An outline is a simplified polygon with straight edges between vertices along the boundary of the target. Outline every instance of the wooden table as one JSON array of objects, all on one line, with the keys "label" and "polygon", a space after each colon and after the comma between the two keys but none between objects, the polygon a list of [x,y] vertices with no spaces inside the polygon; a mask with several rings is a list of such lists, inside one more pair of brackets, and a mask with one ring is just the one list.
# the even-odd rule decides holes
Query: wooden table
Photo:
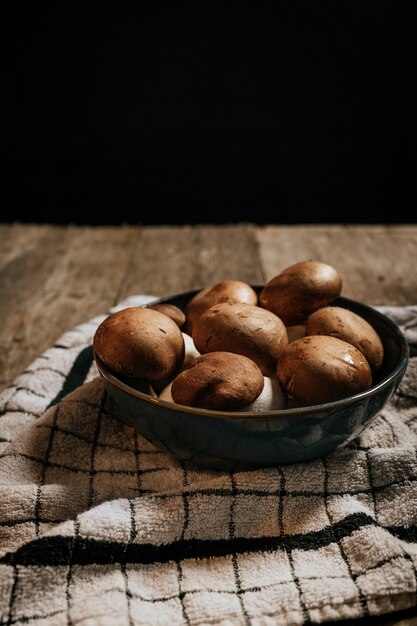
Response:
[{"label": "wooden table", "polygon": [[[6,224],[0,227],[0,389],[5,387],[38,355],[53,344],[62,333],[133,294],[169,295],[202,287],[226,278],[237,278],[253,284],[262,284],[292,263],[311,258],[328,262],[338,269],[344,280],[343,295],[374,305],[398,305],[417,304],[417,225],[390,226],[322,225],[291,226],[240,224],[220,226],[199,225],[94,227]],[[408,612],[371,620],[367,623],[387,626],[416,623]]]},{"label": "wooden table", "polygon": [[313,258],[333,264],[344,278],[343,295],[374,305],[396,305],[417,304],[417,226],[349,226],[341,225],[290,226],[241,224],[221,226],[148,226],[92,227],[12,224],[0,226],[0,389],[4,387],[38,355],[52,344],[65,331],[110,307],[129,295],[143,293],[159,296],[200,288],[225,278],[234,278],[261,285],[288,265],[301,260]]}]

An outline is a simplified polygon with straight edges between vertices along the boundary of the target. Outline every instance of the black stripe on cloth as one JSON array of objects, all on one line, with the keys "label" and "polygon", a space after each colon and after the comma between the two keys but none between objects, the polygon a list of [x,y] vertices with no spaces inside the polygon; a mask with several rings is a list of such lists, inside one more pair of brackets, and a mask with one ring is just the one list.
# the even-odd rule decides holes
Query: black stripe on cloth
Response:
[{"label": "black stripe on cloth", "polygon": [[73,624],[71,617],[71,608],[72,598],[71,587],[73,575],[73,567],[72,569],[73,561],[72,559],[74,546],[79,534],[79,523],[76,519],[74,522],[74,534],[72,538],[71,544],[69,548],[68,568],[66,582],[66,588],[65,592],[66,600],[66,607],[67,625],[72,626]]},{"label": "black stripe on cloth", "polygon": [[409,400],[412,403],[417,403],[417,395],[415,395],[403,392],[404,391],[397,390],[396,393],[397,396],[401,399]]},{"label": "black stripe on cloth", "polygon": [[[91,475],[92,471],[94,474],[125,475],[135,475],[137,470],[115,469],[84,469],[50,461],[45,459],[41,459],[25,453],[16,454],[12,452],[6,452],[1,454],[0,453],[0,458],[12,457],[21,457],[40,464],[44,466],[61,469],[70,472],[85,474]],[[153,467],[141,470],[141,474],[148,474],[158,472],[167,471],[167,467],[151,468]],[[132,488],[132,491],[137,491],[137,488]]]},{"label": "black stripe on cloth", "polygon": [[[235,585],[241,611],[243,623],[249,626],[250,622],[249,616],[246,609],[242,595],[242,588],[239,570],[238,557],[237,551],[232,551],[232,563]],[[230,472],[231,490],[232,497],[231,500],[229,526],[229,539],[233,545],[235,538],[235,522],[234,517],[235,513],[236,499],[238,492],[235,476],[233,472]]]},{"label": "black stripe on cloth", "polygon": [[[120,564],[122,574],[124,582],[124,592],[126,599],[127,611],[129,623],[129,626],[134,626],[134,622],[132,617],[131,604],[131,600],[133,599],[133,595],[130,589],[129,582],[129,577],[126,562]],[[130,526],[129,541],[126,545],[126,550],[134,541],[137,535],[137,530],[136,526],[134,505],[132,500],[129,500],[130,518]]]},{"label": "black stripe on cloth", "polygon": [[23,391],[30,394],[34,395],[42,399],[46,399],[48,397],[43,394],[28,387],[21,385],[20,386],[16,386],[15,390],[16,392]]},{"label": "black stripe on cloth", "polygon": [[40,366],[41,367],[36,367],[36,369],[31,369],[29,368],[23,371],[23,374],[36,374],[41,371],[47,371],[58,374],[59,375],[64,378],[66,377],[66,373],[62,372],[62,371],[52,367]]},{"label": "black stripe on cloth", "polygon": [[278,506],[277,515],[279,535],[284,536],[285,535],[284,520],[284,495],[286,490],[285,487],[285,475],[281,467],[278,466],[277,469],[279,480],[278,493],[277,491],[279,497],[278,502]]},{"label": "black stripe on cloth", "polygon": [[[380,626],[382,618],[388,624],[393,624],[409,618],[415,617],[417,607],[413,606],[408,608],[382,615],[375,614],[364,618],[356,618],[354,622],[351,618],[333,621],[326,621],[326,626],[366,626]],[[20,615],[13,619],[9,620],[8,624],[25,624],[37,620],[45,620],[64,613],[65,609],[58,609],[53,611],[44,613],[27,616]],[[156,604],[160,602],[167,602],[178,597],[176,594],[159,598],[150,598],[144,597],[138,594],[130,593],[131,597],[147,603]],[[235,594],[233,591],[205,589],[204,592],[225,595]],[[105,590],[108,593],[124,593],[124,590],[119,587],[115,586]],[[276,617],[278,619],[281,614],[281,610],[273,614],[268,613],[268,618]],[[317,622],[308,621],[302,626],[317,626]],[[254,587],[244,591],[243,593],[257,591],[261,588]],[[197,594],[201,592],[201,589],[188,591],[187,594]],[[287,584],[279,582],[272,586]],[[335,578],[330,576],[329,578]]]},{"label": "black stripe on cloth", "polygon": [[4,416],[10,413],[15,413],[26,414],[31,415],[36,418],[40,417],[43,413],[37,413],[26,408],[16,409],[5,408],[0,410],[0,417]]},{"label": "black stripe on cloth", "polygon": [[185,462],[181,461],[180,463],[182,471],[183,479],[183,483],[184,491],[182,492],[183,506],[184,513],[183,524],[181,534],[181,540],[184,540],[186,531],[188,529],[189,519],[189,504],[188,495],[189,483],[187,470],[185,466]]},{"label": "black stripe on cloth", "polygon": [[375,520],[378,520],[378,516],[377,496],[375,487],[373,479],[373,469],[372,462],[370,454],[371,448],[365,452],[366,464],[368,472],[369,483],[371,488],[370,492],[372,499],[373,508]]},{"label": "black stripe on cloth", "polygon": [[[88,402],[84,399],[81,400],[76,398],[65,397],[65,404],[67,405],[71,403],[80,405],[95,409],[99,408],[99,405],[94,403]],[[127,424],[125,420],[124,420],[113,411],[109,411],[104,408],[102,409],[103,416],[111,417],[110,418],[119,422],[122,426],[126,427]],[[155,449],[149,452],[153,454],[167,454],[159,450]],[[75,437],[78,434],[73,433]],[[143,450],[142,454],[146,452]],[[86,374],[88,374],[88,370]]]},{"label": "black stripe on cloth", "polygon": [[[188,474],[185,462],[181,461],[180,463],[182,470],[183,483],[184,491],[182,495],[184,515],[180,540],[184,541],[186,531],[188,527],[189,519],[189,508],[188,495],[186,491],[189,486]],[[185,624],[189,625],[191,624],[186,609],[184,601],[185,593],[182,588],[183,580],[183,572],[180,559],[176,559],[176,563],[178,579],[178,596],[181,606],[181,611]]]},{"label": "black stripe on cloth", "polygon": [[107,393],[104,388],[99,408],[95,417],[96,421],[91,447],[90,460],[89,485],[88,510],[92,507],[94,503],[95,491],[94,486],[94,482],[96,474],[95,465],[95,460],[97,447],[97,443],[99,438],[101,427],[102,417],[102,413],[107,397]]},{"label": "black stripe on cloth", "polygon": [[[68,428],[57,426],[55,431],[58,432],[89,444],[92,444],[93,441],[91,437],[86,436],[80,433],[75,432]],[[127,453],[132,453],[137,447],[136,441],[133,447],[128,447],[110,443],[106,442],[104,443],[96,442],[97,447],[103,447],[107,449],[112,449]],[[51,425],[43,423],[36,423],[35,426],[38,429],[49,429]]]},{"label": "black stripe on cloth", "polygon": [[55,427],[58,421],[59,407],[55,408],[50,432],[47,449],[45,454],[45,458],[42,462],[42,470],[39,484],[37,490],[36,500],[35,505],[35,528],[36,536],[39,536],[40,528],[40,522],[42,502],[42,489],[44,485],[46,477],[50,455],[52,451],[54,436],[55,438]]},{"label": "black stripe on cloth", "polygon": [[124,582],[124,594],[126,598],[127,612],[129,626],[134,626],[134,622],[132,617],[131,606],[132,595],[129,588],[128,571],[127,573],[126,563],[121,563],[121,570]]},{"label": "black stripe on cloth", "polygon": [[[169,602],[179,598],[179,594],[174,592],[166,595],[154,597],[148,597],[142,594],[133,591],[129,591],[129,596],[131,599],[138,600],[145,603],[154,604]],[[236,590],[224,589],[203,588],[199,587],[194,589],[192,588],[187,590],[187,595],[210,594],[227,596],[236,595]],[[281,580],[262,585],[250,586],[241,590],[240,594],[253,593],[258,593],[263,590],[275,588],[288,585],[288,580]],[[51,617],[59,613],[63,612],[63,609],[51,613],[39,614],[28,617],[26,621]],[[116,593],[125,594],[125,589],[119,585],[115,585],[105,589],[103,593],[107,594],[112,593]],[[345,576],[326,575],[326,580],[346,580]],[[308,581],[323,580],[322,576],[308,577]],[[23,621],[25,618],[19,617],[12,621],[12,623]]]},{"label": "black stripe on cloth", "polygon": [[417,526],[413,526],[406,528],[399,526],[392,526],[386,529],[398,538],[409,543],[417,543]]},{"label": "black stripe on cloth", "polygon": [[15,603],[17,590],[17,585],[19,578],[18,564],[14,564],[13,569],[13,582],[11,590],[8,608],[8,619],[5,623],[9,626],[12,624],[13,616],[13,608]]},{"label": "black stripe on cloth", "polygon": [[[67,395],[83,384],[89,371],[93,361],[93,349],[92,345],[89,345],[78,354],[62,385],[61,389],[56,396],[52,399],[47,408],[53,406],[62,400]],[[56,345],[55,347],[65,347]]]},{"label": "black stripe on cloth", "polygon": [[[339,550],[341,557],[345,564],[351,579],[357,590],[359,602],[364,616],[369,616],[369,611],[366,599],[360,587],[356,581],[349,559],[342,542],[340,538],[336,539],[336,533],[334,533],[334,538]],[[323,457],[322,462],[324,473],[324,477],[323,492],[326,514],[330,524],[330,528],[334,530],[334,522],[329,507],[329,493],[328,489],[329,477],[329,471],[327,459]]]},{"label": "black stripe on cloth", "polygon": [[[388,489],[405,485],[409,486],[413,482],[417,482],[417,477],[412,475],[384,484],[371,487],[337,491],[338,490],[328,490],[328,496],[353,496],[361,494],[374,494],[386,491]],[[239,488],[238,494],[257,497],[265,497],[276,496],[281,498],[285,496],[296,497],[313,497],[322,496],[322,491],[290,490],[282,489],[267,491],[263,490]],[[21,457],[42,465],[46,463],[48,467],[56,468],[75,473],[90,474],[92,469],[83,469],[39,458],[22,452],[16,453],[7,451],[0,454],[0,458],[12,457]],[[218,488],[193,489],[188,492],[188,496],[207,495],[230,496],[233,491],[223,487]],[[170,499],[174,495],[183,495],[183,492],[174,492],[156,493],[151,490],[131,487],[131,490],[137,493],[143,493],[155,499]],[[94,474],[129,475],[133,476],[137,474],[137,470],[117,469],[94,469]],[[152,467],[140,470],[140,475],[170,471],[170,467],[164,466],[162,467]],[[139,454],[165,454],[152,451],[141,450]],[[60,428],[54,428],[54,432],[60,432]],[[101,445],[106,448],[106,443]],[[121,450],[131,452],[131,450]]]},{"label": "black stripe on cloth", "polygon": [[[296,587],[304,622],[308,622],[310,618],[309,612],[303,599],[302,587],[301,587],[299,578],[296,576],[292,551],[293,546],[289,545],[285,542],[283,547],[286,553],[291,573],[291,577]],[[282,470],[282,468],[277,468],[280,476],[280,495],[278,509],[278,518],[280,537],[280,542],[284,542],[284,531],[285,533],[284,524],[284,494],[286,490],[285,484],[286,480],[285,474]]]},{"label": "black stripe on cloth", "polygon": [[[277,491],[268,492],[242,489],[237,490],[239,495],[255,495],[260,497],[279,496],[280,500],[278,507],[278,522],[280,534],[284,536],[283,519],[283,498],[286,496],[292,497],[301,496],[306,497],[310,496],[315,497],[322,494],[319,492],[308,492],[288,490],[285,489],[285,484],[282,480],[286,477],[282,474],[281,483],[281,488]],[[403,481],[396,481],[375,487],[374,490],[368,489],[344,491],[339,492],[329,491],[327,495],[355,495],[361,493],[382,492],[394,486],[400,486],[416,479],[406,477]],[[8,527],[26,523],[35,523],[36,517],[28,517],[26,518],[0,520],[0,527],[4,526]],[[160,499],[167,499],[172,498],[172,493],[161,494],[155,493],[149,489],[143,489],[131,488],[132,491],[139,492],[149,498]],[[231,491],[222,489],[209,489],[192,491],[189,495],[201,494],[226,496],[231,495]],[[95,474],[108,474],[112,475],[125,474],[134,476],[137,472],[133,470],[99,470],[95,469]],[[90,470],[79,470],[58,464],[52,464],[50,462],[47,466],[63,468],[70,471],[89,474]],[[164,471],[168,471],[168,468],[149,468],[140,470],[141,475]],[[52,524],[61,522],[62,520],[39,517],[39,523]],[[401,527],[393,528],[392,532],[395,534],[401,533]],[[42,461],[26,455],[19,455],[41,463]],[[417,534],[414,538],[410,538],[409,541],[417,543]],[[414,528],[410,528],[407,532],[412,533]],[[2,454],[0,458],[8,455]]]},{"label": "black stripe on cloth", "polygon": [[[80,537],[75,538],[57,536],[43,537],[24,545],[15,552],[4,555],[0,560],[0,564],[38,565],[55,566],[68,564],[72,548],[72,563],[80,565],[95,564],[107,564],[124,562],[145,564],[178,560],[224,556],[234,553],[273,552],[279,549],[299,549],[307,551],[321,548],[340,540],[365,526],[378,526],[373,518],[364,513],[355,513],[329,527],[308,533],[283,537],[240,538],[220,540],[184,540],[162,545],[121,543],[102,541]],[[410,542],[417,542],[417,525],[411,528],[395,527],[387,527],[386,530],[400,539]]]},{"label": "black stripe on cloth", "polygon": [[176,563],[178,578],[178,592],[177,596],[180,602],[182,615],[185,623],[187,626],[191,626],[191,623],[187,614],[184,601],[185,593],[182,589],[183,575],[182,567],[181,565],[181,561],[178,559]]},{"label": "black stripe on cloth", "polygon": [[14,624],[26,624],[33,621],[49,619],[56,616],[64,613],[64,609],[58,609],[51,612],[44,614],[36,614],[28,616],[19,615],[15,618],[9,619],[6,626],[10,626]]}]

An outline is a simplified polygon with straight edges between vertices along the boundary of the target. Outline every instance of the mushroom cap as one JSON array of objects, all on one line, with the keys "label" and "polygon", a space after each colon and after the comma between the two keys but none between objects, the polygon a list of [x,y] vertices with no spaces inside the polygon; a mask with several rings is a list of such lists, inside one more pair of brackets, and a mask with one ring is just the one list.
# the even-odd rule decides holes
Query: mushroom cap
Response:
[{"label": "mushroom cap", "polygon": [[364,318],[350,310],[341,307],[331,306],[320,308],[308,317],[306,325],[306,335],[329,335],[346,341],[354,346],[365,355],[374,373],[380,368],[383,360],[384,350],[382,342],[379,336],[373,327]]},{"label": "mushroom cap", "polygon": [[243,303],[255,305],[258,301],[258,296],[255,290],[248,284],[242,281],[233,279],[228,279],[216,283],[206,288],[201,290],[190,299],[185,308],[186,321],[184,329],[188,334],[192,335],[193,327],[202,313],[215,304],[223,302]]},{"label": "mushroom cap", "polygon": [[286,326],[303,324],[312,312],[330,303],[342,292],[342,278],[336,269],[329,264],[313,260],[309,260],[294,264],[286,268],[279,274],[266,283],[259,295],[259,302],[260,306],[273,312],[282,319]]},{"label": "mushroom cap", "polygon": [[175,321],[181,329],[185,323],[186,319],[184,311],[175,305],[169,303],[165,303],[161,302],[148,305],[147,308],[158,311],[166,315]]},{"label": "mushroom cap", "polygon": [[372,383],[372,376],[370,367],[367,360],[362,353],[349,343],[334,337],[322,335],[314,335],[301,338],[288,345],[277,364],[277,377],[286,393],[306,405],[316,405],[341,399],[361,392],[369,388]]},{"label": "mushroom cap", "polygon": [[264,377],[258,366],[250,359],[245,356],[224,351],[218,351],[204,354],[197,358],[190,367],[176,376],[171,384],[171,396],[175,403],[201,408],[228,411],[237,411],[251,404],[261,394],[264,384]]},{"label": "mushroom cap", "polygon": [[93,346],[95,353],[102,362],[114,372],[120,375],[148,380],[152,382],[171,377],[178,371],[182,364],[184,356],[184,341],[181,330],[171,318],[161,312],[144,307],[128,307],[108,316],[97,328],[93,340]]},{"label": "mushroom cap", "polygon": [[232,303],[222,303],[213,306],[201,315],[193,330],[193,340],[200,353],[204,353],[221,350],[241,354],[250,358],[257,364],[266,376],[275,375],[276,363],[280,355],[287,345],[288,341],[286,328],[280,318],[270,311],[255,305]]}]

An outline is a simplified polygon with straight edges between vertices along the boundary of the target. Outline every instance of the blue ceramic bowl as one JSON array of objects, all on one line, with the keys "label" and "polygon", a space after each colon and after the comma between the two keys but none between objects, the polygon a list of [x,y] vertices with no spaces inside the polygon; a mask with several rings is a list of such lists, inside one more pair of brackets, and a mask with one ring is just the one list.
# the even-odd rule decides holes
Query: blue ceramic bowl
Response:
[{"label": "blue ceramic bowl", "polygon": [[[331,304],[346,308],[360,315],[375,328],[384,345],[384,362],[371,388],[358,394],[325,404],[256,413],[225,412],[195,408],[159,400],[130,386],[127,382],[111,373],[96,356],[96,363],[108,392],[118,407],[122,420],[131,425],[158,448],[180,460],[186,460],[198,466],[221,470],[240,470],[303,462],[321,457],[353,440],[372,422],[392,396],[405,372],[408,363],[409,353],[405,337],[397,325],[387,317],[368,305],[341,296]],[[182,309],[197,291],[192,291],[157,300],[175,305]],[[259,294],[261,286],[253,286]]]}]

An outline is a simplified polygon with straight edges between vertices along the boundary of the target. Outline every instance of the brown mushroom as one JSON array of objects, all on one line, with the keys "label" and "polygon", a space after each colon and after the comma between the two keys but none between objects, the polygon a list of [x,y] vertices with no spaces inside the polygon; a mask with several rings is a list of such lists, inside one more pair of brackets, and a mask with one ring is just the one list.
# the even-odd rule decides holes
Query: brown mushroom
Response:
[{"label": "brown mushroom", "polygon": [[260,369],[252,360],[242,355],[223,351],[219,351],[202,355],[196,359],[190,367],[179,374],[174,379],[170,389],[172,400],[176,403],[195,407],[215,410],[238,411],[252,403],[261,394],[264,384],[264,378]]},{"label": "brown mushroom", "polygon": [[256,291],[248,284],[239,280],[230,279],[218,282],[196,293],[187,304],[185,308],[186,322],[183,330],[192,336],[193,327],[201,314],[213,305],[223,302],[249,304],[253,305],[257,304],[258,298]]},{"label": "brown mushroom", "polygon": [[[183,331],[182,334],[184,341],[184,356],[180,371],[188,368],[194,360],[196,358],[200,355],[195,346],[192,337]],[[172,376],[171,378],[154,381],[153,385],[158,395],[172,382]],[[175,375],[179,373],[178,370]]]},{"label": "brown mushroom", "polygon": [[148,380],[152,382],[172,377],[181,367],[184,357],[184,341],[182,333],[177,324],[168,316],[158,311],[145,307],[128,307],[110,315],[98,326],[93,339],[93,346],[95,353],[102,362],[116,374],[124,376]]},{"label": "brown mushroom", "polygon": [[270,280],[262,289],[259,296],[259,302],[260,306],[273,312],[282,319],[286,326],[303,324],[311,313],[320,308],[327,305],[340,295],[342,288],[342,278],[335,268],[325,263],[313,260],[308,260],[297,263],[286,268],[279,274]]},{"label": "brown mushroom", "polygon": [[[287,397],[282,388],[276,376],[270,377],[264,377],[264,385],[262,391],[252,403],[239,410],[242,412],[252,412],[259,413],[279,410],[287,407]],[[173,382],[172,380],[160,393],[158,397],[161,400],[168,402],[174,402],[171,391]]]},{"label": "brown mushroom", "polygon": [[222,303],[213,306],[201,315],[194,327],[193,338],[197,350],[202,354],[215,351],[228,351],[246,356],[254,361],[258,365],[265,376],[275,374],[276,363],[280,355],[284,350],[288,342],[286,329],[281,319],[271,312],[256,305]]},{"label": "brown mushroom", "polygon": [[186,319],[184,311],[175,305],[168,303],[155,303],[147,306],[150,309],[159,311],[163,313],[175,321],[181,329],[184,324]]},{"label": "brown mushroom", "polygon": [[367,360],[362,353],[349,343],[334,337],[323,335],[314,335],[299,339],[290,344],[280,358],[277,365],[277,377],[286,393],[305,405],[316,405],[341,399],[368,389],[372,383],[371,370]]},{"label": "brown mushroom", "polygon": [[329,335],[346,341],[354,346],[365,355],[374,373],[380,368],[383,360],[384,352],[382,341],[374,328],[364,318],[350,310],[341,307],[333,306],[323,307],[311,314],[307,319],[306,330],[306,335]]}]

